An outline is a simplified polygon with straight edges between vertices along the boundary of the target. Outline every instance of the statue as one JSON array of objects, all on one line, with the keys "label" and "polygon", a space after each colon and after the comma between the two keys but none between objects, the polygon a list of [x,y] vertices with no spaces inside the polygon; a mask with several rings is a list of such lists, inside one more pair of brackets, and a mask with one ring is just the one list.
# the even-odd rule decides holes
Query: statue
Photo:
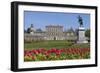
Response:
[{"label": "statue", "polygon": [[78,36],[77,43],[80,43],[78,44],[83,43],[88,43],[87,39],[86,41],[85,32],[85,28],[83,26],[83,20],[81,16],[79,14],[78,19],[78,21],[80,25],[80,26],[78,30]]},{"label": "statue", "polygon": [[81,16],[79,14],[78,21],[80,25],[81,28],[83,25],[83,20]]}]

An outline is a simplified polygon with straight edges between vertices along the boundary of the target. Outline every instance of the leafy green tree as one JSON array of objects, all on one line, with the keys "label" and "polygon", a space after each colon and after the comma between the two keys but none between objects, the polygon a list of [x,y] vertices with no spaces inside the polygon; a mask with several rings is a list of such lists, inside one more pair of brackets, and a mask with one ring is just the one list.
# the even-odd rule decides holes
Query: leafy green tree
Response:
[{"label": "leafy green tree", "polygon": [[90,41],[90,29],[87,29],[85,32],[85,36],[88,37],[88,41]]}]

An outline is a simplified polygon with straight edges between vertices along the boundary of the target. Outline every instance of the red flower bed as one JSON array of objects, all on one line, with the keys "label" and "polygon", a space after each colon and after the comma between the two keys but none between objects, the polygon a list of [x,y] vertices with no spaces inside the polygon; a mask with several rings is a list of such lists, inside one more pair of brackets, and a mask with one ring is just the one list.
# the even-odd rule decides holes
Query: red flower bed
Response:
[{"label": "red flower bed", "polygon": [[67,60],[74,59],[86,59],[90,58],[90,48],[72,48],[60,49],[52,48],[48,50],[43,48],[38,48],[40,49],[26,50],[24,52],[24,61],[40,61],[53,60],[66,60],[69,59]]}]

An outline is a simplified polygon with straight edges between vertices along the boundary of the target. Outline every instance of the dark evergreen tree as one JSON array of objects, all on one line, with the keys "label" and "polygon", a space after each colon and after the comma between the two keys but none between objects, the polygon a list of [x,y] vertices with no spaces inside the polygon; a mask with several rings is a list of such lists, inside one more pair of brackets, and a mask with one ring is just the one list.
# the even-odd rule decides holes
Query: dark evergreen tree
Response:
[{"label": "dark evergreen tree", "polygon": [[28,28],[27,31],[27,33],[30,33],[30,28]]}]

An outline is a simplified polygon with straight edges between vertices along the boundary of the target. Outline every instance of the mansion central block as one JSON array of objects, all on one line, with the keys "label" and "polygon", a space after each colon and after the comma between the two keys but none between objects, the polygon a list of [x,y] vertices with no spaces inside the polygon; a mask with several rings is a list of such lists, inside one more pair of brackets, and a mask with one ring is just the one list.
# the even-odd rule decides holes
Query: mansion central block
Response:
[{"label": "mansion central block", "polygon": [[40,30],[42,31],[36,30],[35,31],[35,26],[34,28],[32,24],[28,29],[28,32],[25,32],[24,35],[24,40],[27,41],[32,40],[30,41],[41,40],[77,40],[77,34],[76,33],[72,28],[66,31],[64,31],[63,26],[57,25],[51,25],[45,26],[45,31]]}]

